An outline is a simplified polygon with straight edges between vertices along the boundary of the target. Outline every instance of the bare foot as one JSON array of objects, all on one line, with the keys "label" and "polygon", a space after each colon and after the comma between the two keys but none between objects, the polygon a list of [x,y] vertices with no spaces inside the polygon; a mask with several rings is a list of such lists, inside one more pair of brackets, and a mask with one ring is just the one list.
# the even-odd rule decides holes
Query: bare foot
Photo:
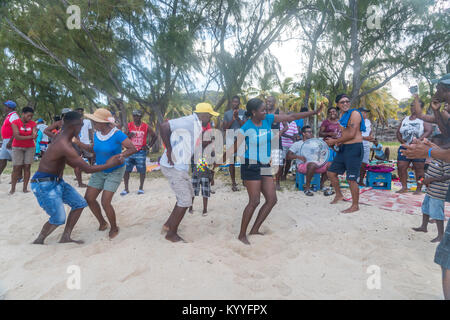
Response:
[{"label": "bare foot", "polygon": [[341,195],[335,195],[335,197],[331,203],[329,204],[335,204],[339,202],[339,201],[343,201],[344,199],[345,198]]},{"label": "bare foot", "polygon": [[357,206],[351,206],[351,207],[345,210],[341,211],[343,213],[350,213],[355,212],[359,210],[359,207]]},{"label": "bare foot", "polygon": [[423,193],[420,191],[416,191],[412,193],[415,195],[420,195]]},{"label": "bare foot", "polygon": [[207,216],[207,211],[204,210],[202,214],[202,216]]},{"label": "bare foot", "polygon": [[358,183],[358,185],[362,187],[366,187],[366,185],[362,182]]},{"label": "bare foot", "polygon": [[408,191],[408,189],[403,189],[403,188],[400,190],[396,191],[396,193],[407,193]]},{"label": "bare foot", "polygon": [[245,235],[243,236],[239,236],[238,239],[242,242],[247,245],[250,245],[250,243]]},{"label": "bare foot", "polygon": [[112,239],[118,235],[119,233],[119,227],[113,229],[112,227],[109,233],[109,238]]},{"label": "bare foot", "polygon": [[236,184],[235,184],[233,185],[232,186],[232,191],[235,192],[239,191],[239,190]]},{"label": "bare foot", "polygon": [[69,237],[67,238],[60,238],[62,239],[58,242],[61,243],[69,243],[84,244],[84,241],[80,240],[74,240]]},{"label": "bare foot", "polygon": [[415,228],[413,228],[411,229],[417,232],[425,232],[425,233],[427,232],[427,228],[420,226],[422,227]]},{"label": "bare foot", "polygon": [[39,244],[43,245],[44,243],[44,239],[43,239],[39,237],[32,243],[35,244]]},{"label": "bare foot", "polygon": [[281,187],[279,183],[276,184],[276,189],[277,191],[281,191]]},{"label": "bare foot", "polygon": [[250,231],[250,233],[248,234],[253,235],[259,235],[263,236],[265,234],[259,231]]},{"label": "bare foot", "polygon": [[85,188],[88,186],[86,184],[82,183],[77,186],[81,188]]},{"label": "bare foot", "polygon": [[434,239],[430,241],[433,243],[440,242],[442,240],[443,236],[439,236]]},{"label": "bare foot", "polygon": [[161,230],[161,234],[167,233],[170,229],[168,226],[164,225],[163,226]]},{"label": "bare foot", "polygon": [[186,243],[186,241],[175,233],[176,234],[170,234],[172,235],[167,234],[165,238],[170,241],[173,242],[182,242]]},{"label": "bare foot", "polygon": [[100,225],[98,230],[101,231],[105,231],[108,227],[108,223],[105,222],[101,224]]},{"label": "bare foot", "polygon": [[29,193],[30,191],[26,189],[25,190],[24,188],[23,193]]},{"label": "bare foot", "polygon": [[191,213],[192,215],[193,211],[193,207],[190,207],[189,209],[189,213]]},{"label": "bare foot", "polygon": [[15,190],[10,190],[9,195],[13,195],[15,192]]}]

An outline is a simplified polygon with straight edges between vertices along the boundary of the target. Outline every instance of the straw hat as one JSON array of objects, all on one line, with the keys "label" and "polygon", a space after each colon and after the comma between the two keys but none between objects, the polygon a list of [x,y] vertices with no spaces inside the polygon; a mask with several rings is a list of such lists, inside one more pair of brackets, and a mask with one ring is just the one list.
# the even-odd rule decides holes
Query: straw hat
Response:
[{"label": "straw hat", "polygon": [[93,114],[84,114],[84,118],[85,117],[93,121],[100,123],[113,123],[116,121],[115,120],[110,111],[106,109],[102,108],[98,108]]}]

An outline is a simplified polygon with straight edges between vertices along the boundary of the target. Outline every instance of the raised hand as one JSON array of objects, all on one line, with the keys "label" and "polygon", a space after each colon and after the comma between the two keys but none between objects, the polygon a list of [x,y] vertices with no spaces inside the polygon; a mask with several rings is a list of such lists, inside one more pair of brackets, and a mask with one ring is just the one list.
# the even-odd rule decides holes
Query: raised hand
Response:
[{"label": "raised hand", "polygon": [[322,102],[321,102],[318,109],[314,112],[317,114],[320,114],[324,108],[325,106],[326,105]]},{"label": "raised hand", "polygon": [[441,103],[440,101],[436,99],[432,99],[431,104],[431,108],[434,110],[439,111],[441,107]]}]

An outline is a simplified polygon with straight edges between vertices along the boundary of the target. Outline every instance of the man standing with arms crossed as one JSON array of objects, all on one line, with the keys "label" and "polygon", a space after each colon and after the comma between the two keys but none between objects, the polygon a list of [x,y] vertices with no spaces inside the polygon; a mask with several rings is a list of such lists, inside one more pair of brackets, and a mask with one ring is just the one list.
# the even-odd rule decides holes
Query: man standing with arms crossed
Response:
[{"label": "man standing with arms crossed", "polygon": [[119,194],[123,196],[129,194],[129,178],[134,166],[135,166],[140,175],[140,186],[137,194],[144,194],[143,187],[146,175],[146,158],[147,152],[154,144],[157,138],[155,133],[146,123],[142,122],[142,111],[138,110],[133,110],[133,121],[128,123],[127,129],[126,133],[138,151],[138,152],[132,155],[125,160],[126,166],[124,177],[125,190]]},{"label": "man standing with arms crossed", "polygon": [[[226,149],[230,149],[231,145],[236,144],[237,130],[241,128],[243,124],[247,121],[244,110],[239,108],[240,104],[240,99],[238,96],[234,96],[232,99],[231,109],[225,112],[224,115],[223,129],[225,134],[226,142]],[[235,169],[236,155],[234,155],[234,159],[233,163],[229,164],[229,170],[232,182],[232,191],[239,191],[235,179]],[[227,130],[233,130],[234,135],[227,135]]]},{"label": "man standing with arms crossed", "polygon": [[343,128],[341,137],[328,139],[325,140],[330,147],[337,146],[339,150],[329,169],[327,174],[336,193],[335,197],[331,204],[335,204],[344,199],[339,184],[338,175],[347,172],[347,181],[349,182],[352,198],[352,204],[350,208],[342,211],[344,213],[351,213],[359,210],[359,190],[358,183],[360,175],[360,169],[364,153],[362,132],[366,130],[362,114],[359,110],[354,109],[350,109],[350,99],[346,94],[341,94],[337,96],[335,101],[338,107],[343,113],[339,123]]}]

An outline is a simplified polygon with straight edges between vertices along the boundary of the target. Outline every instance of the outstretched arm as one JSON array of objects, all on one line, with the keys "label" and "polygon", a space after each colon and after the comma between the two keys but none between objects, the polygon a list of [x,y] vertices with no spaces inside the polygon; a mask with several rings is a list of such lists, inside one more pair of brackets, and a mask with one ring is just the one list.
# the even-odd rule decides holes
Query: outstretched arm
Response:
[{"label": "outstretched arm", "polygon": [[92,173],[108,169],[114,167],[123,163],[125,161],[121,155],[117,155],[112,157],[103,165],[95,165],[91,166],[82,159],[71,145],[66,147],[64,151],[67,164],[74,168],[78,168],[83,171],[87,173]]},{"label": "outstretched arm", "polygon": [[313,111],[303,112],[297,113],[293,113],[289,115],[287,114],[282,114],[274,115],[274,122],[290,122],[304,118],[314,115],[319,114],[322,110],[324,107],[324,103],[322,102],[317,110]]}]

